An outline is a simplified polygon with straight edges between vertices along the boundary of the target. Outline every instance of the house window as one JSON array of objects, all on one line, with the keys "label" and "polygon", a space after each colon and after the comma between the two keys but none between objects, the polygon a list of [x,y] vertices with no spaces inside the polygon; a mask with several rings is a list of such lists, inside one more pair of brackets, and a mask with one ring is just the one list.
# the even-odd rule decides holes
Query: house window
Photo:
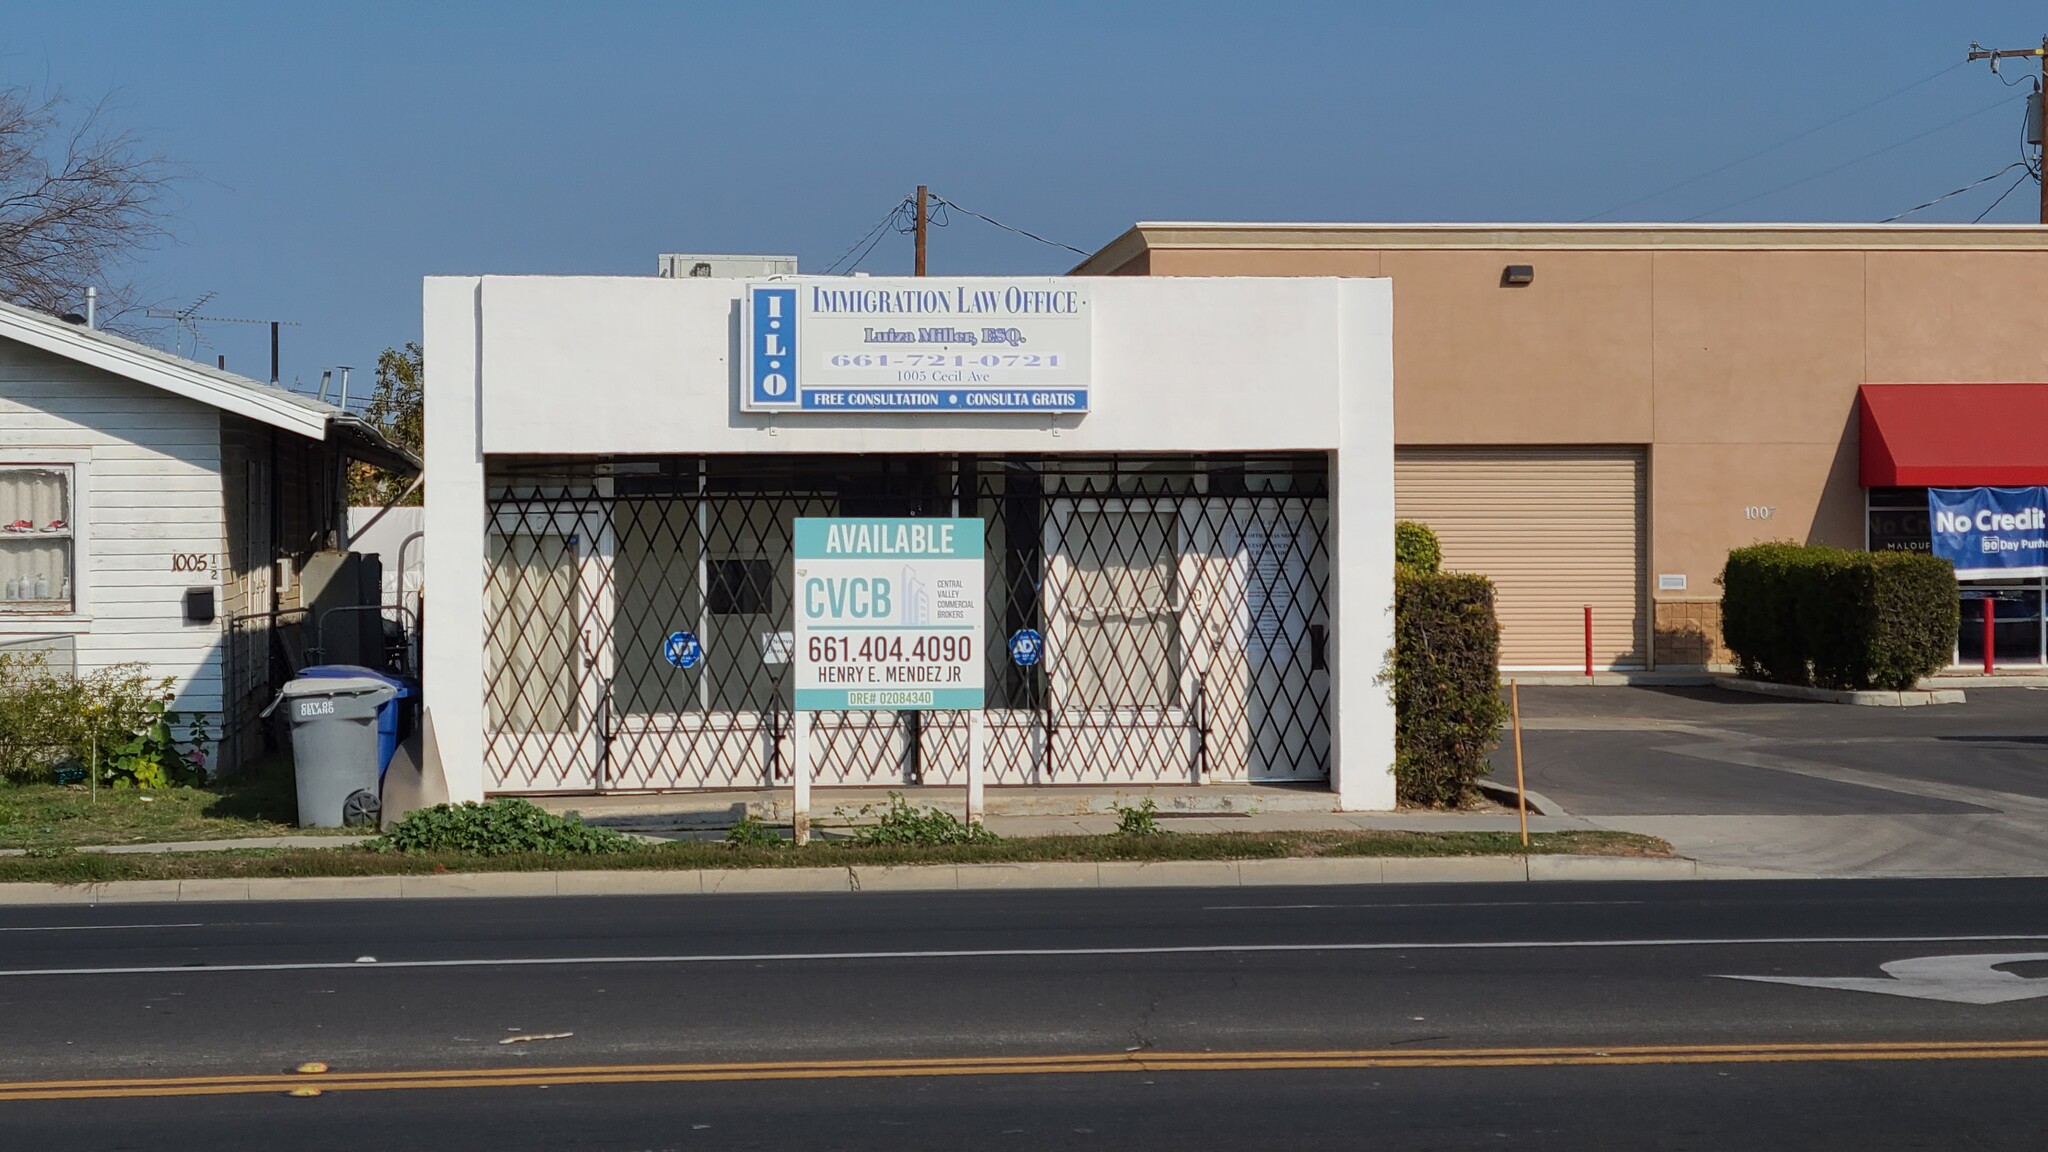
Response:
[{"label": "house window", "polygon": [[74,611],[73,469],[68,466],[40,465],[32,466],[0,466],[0,613],[45,614],[68,614]]}]

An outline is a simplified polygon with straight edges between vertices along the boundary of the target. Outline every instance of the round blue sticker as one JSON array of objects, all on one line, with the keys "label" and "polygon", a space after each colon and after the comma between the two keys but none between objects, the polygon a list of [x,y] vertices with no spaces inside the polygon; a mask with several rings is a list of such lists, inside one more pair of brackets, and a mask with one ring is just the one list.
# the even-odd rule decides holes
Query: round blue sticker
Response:
[{"label": "round blue sticker", "polygon": [[673,666],[683,669],[690,669],[700,662],[703,656],[703,650],[696,636],[692,633],[685,631],[677,631],[667,637],[664,644],[663,653],[666,660]]},{"label": "round blue sticker", "polygon": [[1031,666],[1038,663],[1043,652],[1043,639],[1040,633],[1033,629],[1025,628],[1013,633],[1008,642],[1008,651],[1013,662],[1020,666]]}]

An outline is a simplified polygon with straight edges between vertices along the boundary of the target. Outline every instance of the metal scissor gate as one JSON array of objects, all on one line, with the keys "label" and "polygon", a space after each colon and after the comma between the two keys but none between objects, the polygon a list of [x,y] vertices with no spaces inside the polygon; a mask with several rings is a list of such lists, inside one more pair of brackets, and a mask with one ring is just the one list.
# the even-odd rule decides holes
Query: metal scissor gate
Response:
[{"label": "metal scissor gate", "polygon": [[[497,456],[489,461],[486,718],[487,788],[503,792],[583,792],[768,786],[787,778],[791,748],[792,521],[799,516],[975,516],[986,524],[987,782],[994,784],[1133,784],[1328,779],[1330,690],[1326,667],[1328,490],[1324,455],[1124,456],[679,456],[592,462]],[[963,713],[828,712],[813,719],[811,764],[817,785],[955,784],[963,780],[967,738]],[[1008,640],[1027,628],[1043,638],[1037,663],[1016,663]],[[664,644],[677,631],[694,636],[696,663],[680,668]]]}]

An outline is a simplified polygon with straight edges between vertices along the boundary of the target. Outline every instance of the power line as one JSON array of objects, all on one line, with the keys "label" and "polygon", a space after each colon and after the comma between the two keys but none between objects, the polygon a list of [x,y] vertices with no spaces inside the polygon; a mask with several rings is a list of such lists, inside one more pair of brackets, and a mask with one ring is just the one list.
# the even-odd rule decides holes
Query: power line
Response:
[{"label": "power line", "polygon": [[1820,124],[1695,176],[1689,177],[1632,200],[1581,219],[1581,223],[1590,222],[1724,172],[1811,136],[1888,101],[1928,84],[1967,64],[1966,59],[1841,114]]},{"label": "power line", "polygon": [[932,200],[938,205],[955,209],[1000,229],[1020,235],[1045,245],[1064,249],[1084,257],[1091,256],[1090,252],[1061,242],[1049,239],[1026,230],[1006,224],[933,194]]},{"label": "power line", "polygon": [[[843,271],[849,275],[856,271],[865,260],[879,244],[884,234],[879,227],[870,234],[874,237],[860,253]],[[908,200],[899,205],[883,223],[900,220],[907,209]],[[900,225],[895,229],[899,235],[904,231]]]},{"label": "power line", "polygon": [[2015,98],[2005,97],[1994,103],[1873,151],[1807,176],[1717,207],[1686,218],[1687,222],[1696,221],[1805,184],[1875,158],[2005,106]]},{"label": "power line", "polygon": [[1898,214],[1882,219],[1879,223],[1889,223],[1894,222],[1973,189],[2000,177],[2015,167],[2027,167],[2026,161],[2014,161],[2003,168],[1947,193],[1941,195]]},{"label": "power line", "polygon": [[824,269],[823,274],[832,274],[855,250],[860,248],[903,212],[908,199],[897,203],[871,228],[852,244]]},{"label": "power line", "polygon": [[2017,187],[2035,173],[2030,169],[2019,177],[1987,207],[1972,220],[1973,224],[1981,222],[1993,210]]}]

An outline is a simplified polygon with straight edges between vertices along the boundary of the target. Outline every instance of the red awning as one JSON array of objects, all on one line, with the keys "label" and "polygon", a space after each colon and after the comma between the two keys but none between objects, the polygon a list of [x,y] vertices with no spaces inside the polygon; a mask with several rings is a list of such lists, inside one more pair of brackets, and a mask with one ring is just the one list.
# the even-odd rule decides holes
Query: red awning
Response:
[{"label": "red awning", "polygon": [[1863,487],[2010,487],[2048,484],[2048,383],[1865,384],[1860,387],[1860,481]]}]

